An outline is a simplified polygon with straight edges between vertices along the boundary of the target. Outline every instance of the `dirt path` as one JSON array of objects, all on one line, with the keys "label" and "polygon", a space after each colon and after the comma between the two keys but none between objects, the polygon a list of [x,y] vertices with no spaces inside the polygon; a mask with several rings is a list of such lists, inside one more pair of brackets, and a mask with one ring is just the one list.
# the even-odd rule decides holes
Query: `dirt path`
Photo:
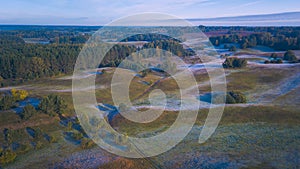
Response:
[{"label": "dirt path", "polygon": [[283,80],[283,81],[276,85],[275,86],[275,87],[270,89],[266,91],[261,93],[262,92],[254,93],[253,96],[254,98],[258,98],[255,100],[260,103],[271,103],[278,97],[284,95],[288,93],[299,86],[300,86],[300,73],[296,73],[296,74]]},{"label": "dirt path", "polygon": [[27,89],[31,87],[31,85],[23,85],[21,86],[12,86],[0,88],[0,91],[10,91],[12,89]]},{"label": "dirt path", "polygon": [[39,119],[33,122],[31,121],[24,121],[20,123],[8,124],[4,125],[0,125],[0,130],[3,130],[5,128],[14,129],[12,130],[22,129],[26,127],[33,127],[43,125],[51,124],[57,122],[55,118],[50,118],[50,117],[46,119],[44,118]]},{"label": "dirt path", "polygon": [[163,78],[158,80],[150,86],[140,95],[133,100],[137,100],[141,98],[146,94],[150,92],[150,91],[154,89],[155,86],[165,79],[167,78]]}]

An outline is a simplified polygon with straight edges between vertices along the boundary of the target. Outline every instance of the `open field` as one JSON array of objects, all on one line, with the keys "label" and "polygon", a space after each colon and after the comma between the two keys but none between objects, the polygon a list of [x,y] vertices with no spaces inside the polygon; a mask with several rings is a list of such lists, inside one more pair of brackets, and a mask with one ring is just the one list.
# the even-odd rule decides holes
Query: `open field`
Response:
[{"label": "open field", "polygon": [[[64,74],[66,68],[61,65],[55,65],[58,69],[50,73],[41,68],[41,72],[36,73],[38,78],[34,78],[32,74],[25,74],[18,79],[23,83],[7,78],[2,78],[4,88],[0,88],[1,98],[3,94],[13,95],[12,89],[23,90],[29,93],[26,99],[15,100],[16,104],[7,110],[0,111],[0,149],[10,149],[17,154],[15,160],[7,164],[0,164],[0,167],[15,169],[30,168],[128,168],[214,168],[299,168],[300,150],[300,63],[285,60],[282,64],[265,64],[265,60],[271,60],[270,55],[275,52],[278,58],[283,59],[285,51],[275,50],[267,46],[258,45],[251,47],[240,48],[240,43],[227,43],[229,50],[223,43],[217,47],[216,52],[210,47],[207,51],[200,49],[193,54],[200,54],[201,61],[195,56],[185,56],[186,65],[172,65],[175,74],[173,77],[154,66],[143,72],[119,68],[121,74],[129,71],[133,76],[128,91],[132,107],[123,107],[125,113],[134,108],[140,111],[151,109],[156,111],[165,110],[154,122],[144,123],[136,123],[127,119],[120,114],[122,106],[115,104],[112,98],[112,88],[120,84],[111,82],[117,70],[116,66],[122,55],[127,52],[131,53],[149,42],[145,41],[121,42],[126,51],[116,50],[107,61],[107,66],[93,70],[86,70],[83,75],[74,77],[71,75],[73,67],[69,65],[70,71]],[[189,104],[184,107],[185,111],[197,110],[198,114],[195,124],[190,133],[174,148],[158,156],[140,159],[129,159],[109,153],[96,145],[83,128],[74,110],[72,91],[92,93],[95,89],[97,104],[88,106],[101,110],[104,116],[101,122],[89,116],[79,116],[90,123],[95,123],[97,134],[114,145],[130,151],[130,147],[122,144],[120,140],[102,128],[102,122],[107,122],[117,131],[127,136],[138,137],[150,137],[164,132],[176,121],[183,96],[189,99]],[[247,63],[244,67],[237,67],[225,69],[227,96],[238,95],[246,100],[241,102],[230,102],[226,104],[220,123],[212,137],[202,144],[198,143],[199,136],[208,115],[209,108],[219,107],[223,104],[212,103],[212,81],[220,85],[222,76],[209,77],[209,73],[220,71],[226,58],[246,59]],[[159,90],[163,91],[166,97],[166,107],[150,105],[150,96]],[[185,81],[185,88],[181,90],[175,78],[182,75],[183,70],[189,70],[194,76],[196,84]],[[87,86],[72,89],[72,78],[84,80],[95,78],[95,86]],[[25,106],[32,104],[36,110],[35,114],[26,119],[23,111]],[[50,112],[57,111],[54,115],[44,111],[42,101],[54,107],[48,108]],[[29,38],[26,45],[37,45],[32,43],[40,43],[38,39]],[[227,31],[221,32],[213,31],[207,34],[211,37],[215,34],[228,35]],[[156,103],[164,102],[163,94],[155,98]],[[40,59],[30,56],[30,61],[40,63]],[[241,31],[244,36],[252,35],[252,31]],[[300,57],[298,50],[294,50],[296,59]],[[163,59],[148,58],[158,62]],[[184,44],[191,45],[196,42],[192,41]],[[238,48],[230,51],[231,46]],[[54,106],[62,104],[64,108]],[[188,50],[188,45],[183,47]],[[209,63],[203,63],[207,59]],[[178,130],[185,126],[181,125]],[[27,80],[22,79],[29,76]],[[234,94],[229,95],[230,91]]]},{"label": "open field", "polygon": [[[149,159],[153,162],[144,161],[145,165],[153,166],[152,162],[163,167],[184,168],[188,166],[209,167],[241,168],[267,166],[265,167],[280,166],[284,163],[291,167],[297,165],[297,149],[299,150],[297,135],[299,129],[300,119],[298,106],[299,102],[299,82],[295,81],[292,87],[285,87],[287,82],[299,79],[299,65],[281,67],[250,65],[242,70],[226,70],[228,90],[238,90],[246,94],[247,98],[251,104],[241,105],[230,105],[226,106],[220,125],[212,138],[202,145],[197,145],[197,137],[207,115],[207,109],[200,110],[196,124],[191,133],[175,148],[165,154]],[[67,129],[59,123],[60,119],[53,119],[43,115],[38,116],[25,123],[13,111],[1,112],[1,129],[8,128],[18,131],[25,138],[31,139],[25,131],[26,127],[39,127],[47,134],[56,136],[57,142],[44,147],[37,151],[28,150],[30,152],[18,156],[15,162],[6,167],[11,168],[24,168],[23,162],[27,160],[27,167],[57,167],[61,166],[68,167],[89,165],[90,167],[97,166],[112,166],[125,161],[127,165],[139,168],[140,160],[123,159],[107,153],[97,147],[89,150],[82,150],[75,144],[65,139],[62,133]],[[167,111],[154,122],[141,125],[126,120],[119,115],[115,116],[111,123],[117,131],[133,136],[143,137],[157,134],[167,130],[177,117],[177,111]],[[66,115],[70,117],[76,115],[72,112],[71,79],[61,77],[39,80],[35,82],[13,87],[29,91],[31,97],[41,98],[50,93],[55,93],[66,99],[69,111]],[[160,75],[155,73],[149,73],[145,78],[135,77],[130,86],[130,92],[132,99],[147,100],[148,94],[154,89],[162,89],[169,95],[179,95],[176,83],[172,78],[167,78],[161,81]],[[114,71],[112,70],[101,75],[97,75],[96,84],[103,87],[95,90],[98,102],[112,104],[109,82]],[[209,82],[205,73],[195,74],[199,84],[199,90],[204,93],[210,91]],[[265,102],[271,100],[263,96],[269,94],[274,94],[273,98],[274,102]],[[282,88],[282,93],[275,93],[276,88]],[[159,81],[154,87],[143,82],[154,83]],[[22,139],[15,142],[26,144],[26,140]],[[142,101],[137,101],[139,108],[143,105]],[[88,160],[87,164],[80,162],[82,160]],[[2,88],[3,92],[12,88]],[[5,141],[2,134],[0,140]],[[281,155],[275,155],[278,151]],[[52,154],[58,155],[53,158]],[[174,158],[180,159],[175,162]]]}]

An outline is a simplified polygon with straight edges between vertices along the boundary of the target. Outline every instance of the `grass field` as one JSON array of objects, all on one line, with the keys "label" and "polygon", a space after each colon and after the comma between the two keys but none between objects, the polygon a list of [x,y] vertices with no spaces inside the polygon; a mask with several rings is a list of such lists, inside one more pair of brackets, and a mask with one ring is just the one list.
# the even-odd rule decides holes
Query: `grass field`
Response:
[{"label": "grass field", "polygon": [[[78,132],[74,128],[68,131],[67,126],[62,124],[60,118],[39,114],[27,121],[22,120],[15,112],[7,111],[0,112],[0,130],[7,128],[14,130],[17,134],[13,136],[14,142],[20,144],[29,146],[21,149],[15,161],[4,167],[11,168],[33,168],[38,167],[67,168],[82,167],[86,165],[90,167],[111,168],[118,166],[125,168],[132,168],[151,167],[155,164],[169,168],[185,168],[189,167],[210,168],[292,168],[298,164],[299,154],[299,138],[300,120],[299,107],[300,99],[299,95],[300,89],[297,82],[280,96],[274,90],[274,98],[271,102],[257,101],[263,93],[271,94],[273,89],[283,86],[299,73],[299,65],[279,67],[260,65],[249,65],[245,68],[226,70],[227,90],[236,90],[246,94],[248,104],[226,105],[220,124],[213,136],[206,143],[199,145],[197,141],[208,112],[208,108],[199,110],[197,121],[190,134],[178,145],[173,149],[159,156],[147,159],[125,159],[108,153],[97,147],[84,150],[78,145],[66,139],[65,132]],[[181,97],[176,80],[156,72],[150,72],[144,77],[135,77],[131,82],[129,90],[130,98],[138,107],[149,103],[148,98],[150,93],[155,89],[160,89],[164,91],[168,98],[175,100]],[[73,108],[72,89],[72,81],[69,76],[36,80],[31,82],[26,82],[20,86],[11,87],[28,90],[30,97],[42,98],[52,93],[63,97],[67,104],[66,119],[73,119],[76,115]],[[115,116],[111,123],[114,128],[119,132],[128,134],[129,136],[148,137],[166,131],[177,118],[178,111],[171,111],[167,110],[153,123],[140,124],[127,120],[119,114]],[[97,102],[114,105],[111,96],[111,80],[115,69],[111,68],[101,75],[97,75],[95,84],[100,87],[95,90]],[[48,135],[53,136],[58,140],[54,143],[49,143],[43,138],[41,148],[36,150],[32,145],[35,141],[27,132],[27,127],[41,130]],[[206,72],[195,71],[195,78],[199,84],[198,88],[201,94],[210,92],[210,85],[208,76]],[[0,142],[2,146],[5,142],[4,134],[0,134]],[[286,166],[281,165],[286,162]]]}]

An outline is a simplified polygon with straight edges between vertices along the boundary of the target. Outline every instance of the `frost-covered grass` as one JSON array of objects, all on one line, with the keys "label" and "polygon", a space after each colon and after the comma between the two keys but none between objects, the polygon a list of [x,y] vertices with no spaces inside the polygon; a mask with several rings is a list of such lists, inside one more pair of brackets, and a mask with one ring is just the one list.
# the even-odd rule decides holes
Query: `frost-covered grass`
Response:
[{"label": "frost-covered grass", "polygon": [[238,168],[258,166],[262,164],[266,165],[269,168],[273,167],[278,168],[297,168],[299,165],[299,155],[297,152],[299,149],[299,132],[300,126],[298,125],[293,126],[282,124],[254,123],[240,123],[242,124],[221,125],[219,126],[213,136],[203,144],[198,144],[197,139],[201,130],[198,126],[194,127],[192,131],[178,146],[166,153],[154,158],[159,163],[163,163],[165,167],[176,168]]}]

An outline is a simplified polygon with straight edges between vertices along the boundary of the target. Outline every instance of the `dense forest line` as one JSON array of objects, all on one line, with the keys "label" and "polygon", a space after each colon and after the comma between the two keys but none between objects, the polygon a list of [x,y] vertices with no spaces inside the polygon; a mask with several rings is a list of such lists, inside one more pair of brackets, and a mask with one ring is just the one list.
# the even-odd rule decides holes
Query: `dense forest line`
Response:
[{"label": "dense forest line", "polygon": [[[254,47],[258,45],[266,46],[274,49],[275,50],[300,50],[300,27],[232,27],[234,28],[229,27],[225,27],[222,31],[222,35],[215,34],[211,34],[210,40],[214,46],[218,46],[225,43],[237,43],[242,49]],[[207,31],[204,27],[204,31]]]},{"label": "dense forest line", "polygon": [[21,39],[17,37],[11,36],[0,37],[0,76],[4,79],[31,79],[43,77],[56,75],[62,73],[71,73],[77,56],[81,48],[81,45],[74,45],[68,44],[60,45],[52,44],[48,45],[34,44],[27,44]]},{"label": "dense forest line", "polygon": [[168,36],[167,35],[159,34],[150,33],[148,34],[140,34],[134,35],[124,39],[123,41],[122,39],[122,42],[135,41],[146,41],[150,42],[158,39],[161,40],[171,40],[179,42],[180,41],[176,39]]},{"label": "dense forest line", "polygon": [[199,29],[205,33],[210,32],[222,32],[229,31],[229,33],[244,32],[269,32],[275,34],[279,34],[277,33],[284,34],[288,34],[292,32],[299,31],[300,31],[300,27],[291,27],[285,26],[279,27],[270,26],[266,27],[254,26],[248,26],[250,27],[244,26],[205,26],[201,25],[200,24]]},{"label": "dense forest line", "polygon": [[[10,30],[10,27],[3,29],[0,25],[0,85],[5,86],[14,81],[18,82],[38,78],[55,76],[61,74],[71,74],[76,60],[85,42],[90,38],[91,34],[97,30],[96,27],[62,27],[32,26],[31,30],[29,26],[20,26],[20,30],[12,26],[12,29],[18,30]],[[239,44],[240,48],[245,48],[254,47],[258,45],[268,46],[276,50],[300,50],[300,27],[210,27],[200,26],[199,28],[210,37],[210,41],[216,46],[226,43],[232,43]],[[123,42],[130,41],[148,41],[142,46],[137,47],[133,45],[121,44],[116,44],[107,54],[99,67],[114,67],[119,65],[123,59],[132,53],[142,49],[153,48],[157,48],[172,52],[175,55],[183,57],[195,55],[194,51],[184,48],[180,41],[165,35],[149,34],[137,35],[124,39]],[[26,39],[30,39],[37,40],[37,43],[26,43]],[[50,43],[40,45],[39,40],[46,40]],[[176,32],[176,27],[171,31]]]},{"label": "dense forest line", "polygon": [[[51,44],[47,45],[35,44],[28,44],[15,42],[11,43],[7,43],[7,42],[0,42],[0,79],[17,79],[21,80],[32,79],[55,76],[61,74],[71,74],[73,71],[75,63],[83,44]],[[136,49],[130,46],[124,45],[115,45],[107,54],[100,67],[105,66],[117,66],[121,59],[125,58],[128,55]]]},{"label": "dense forest line", "polygon": [[[67,34],[63,36],[54,38],[58,39],[57,43],[44,44],[34,43],[26,43],[22,38],[17,35],[13,35],[10,33],[4,32],[0,32],[0,85],[3,86],[9,85],[12,81],[16,81],[20,82],[37,78],[48,77],[64,74],[72,74],[76,60],[88,36],[79,40],[78,40],[78,35]],[[115,44],[107,53],[99,67],[117,67],[122,61],[122,60],[132,53],[145,48],[158,48],[172,52],[181,57],[193,55],[194,53],[188,50],[184,49],[182,44],[177,41],[162,38],[162,40],[154,38],[155,41],[150,42],[139,48],[133,45],[119,44]],[[78,43],[74,43],[74,39],[76,39],[77,37]],[[41,34],[37,32],[35,36]]]}]

